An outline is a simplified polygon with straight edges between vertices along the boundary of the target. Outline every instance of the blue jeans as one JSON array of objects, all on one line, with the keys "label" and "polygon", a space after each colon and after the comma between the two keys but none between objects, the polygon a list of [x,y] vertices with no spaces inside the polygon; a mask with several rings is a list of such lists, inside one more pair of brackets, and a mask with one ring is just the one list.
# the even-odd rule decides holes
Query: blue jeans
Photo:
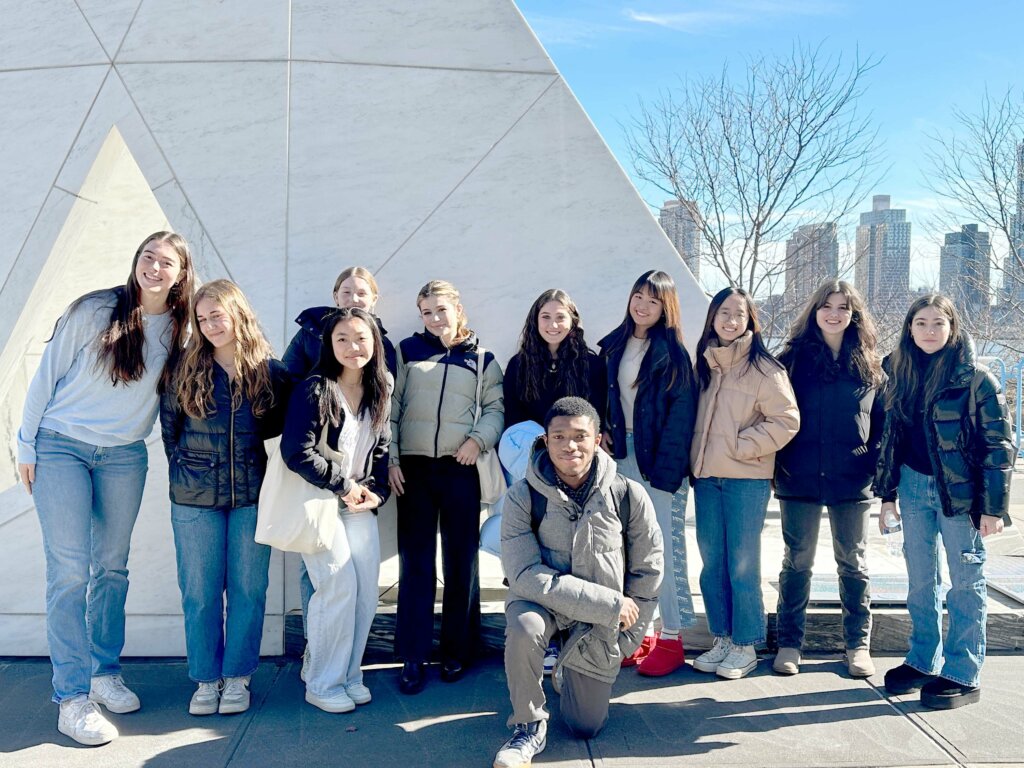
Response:
[{"label": "blue jeans", "polygon": [[[909,579],[907,606],[912,622],[909,651],[906,658],[906,664],[926,674],[938,674],[962,685],[977,686],[986,646],[987,589],[983,569],[986,553],[982,537],[966,514],[949,517],[943,514],[935,477],[921,474],[904,465],[900,468],[899,498],[904,536],[904,553]],[[946,638],[942,644],[942,604],[939,591],[941,576],[939,561],[939,537],[944,545],[951,583],[946,599],[949,622]]]},{"label": "blue jeans", "polygon": [[[255,542],[257,507],[253,505],[235,508],[204,508],[171,504],[171,518],[175,544],[179,588],[182,595],[189,676],[194,682],[213,682],[225,677],[250,676],[258,666],[263,624],[271,548]],[[226,592],[227,618],[224,622]]]},{"label": "blue jeans", "polygon": [[664,630],[676,630],[693,626],[696,621],[688,578],[685,533],[685,513],[689,488],[688,481],[684,478],[681,486],[674,494],[653,488],[643,478],[636,462],[632,431],[627,433],[626,448],[628,456],[617,461],[617,471],[624,476],[641,483],[652,500],[664,544],[664,576],[659,595],[658,605]]},{"label": "blue jeans", "polygon": [[128,559],[131,535],[140,508],[148,465],[148,452],[143,440],[117,447],[97,447],[47,429],[39,429],[36,441],[37,459],[33,498],[40,522],[46,560],[47,635],[53,671],[54,702],[59,702],[89,693],[91,676],[120,674],[120,654],[125,640],[125,603],[128,587]]},{"label": "blue jeans", "polygon": [[710,632],[717,637],[730,637],[736,645],[757,645],[766,640],[766,619],[761,588],[761,534],[765,520],[770,490],[768,479],[698,478],[694,483],[697,539],[703,563],[700,582]]}]

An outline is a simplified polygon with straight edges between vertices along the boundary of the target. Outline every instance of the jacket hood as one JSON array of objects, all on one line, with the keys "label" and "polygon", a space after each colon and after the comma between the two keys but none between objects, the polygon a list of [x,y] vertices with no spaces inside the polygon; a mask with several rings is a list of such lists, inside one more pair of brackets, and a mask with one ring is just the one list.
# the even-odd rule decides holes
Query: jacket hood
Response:
[{"label": "jacket hood", "polygon": [[704,356],[712,370],[718,370],[724,372],[748,360],[754,334],[749,330],[739,337],[727,346],[721,346],[717,340],[712,340],[704,351]]},{"label": "jacket hood", "polygon": [[[323,306],[319,307],[312,307],[302,311],[295,319],[296,324],[318,336],[322,333],[323,324],[329,314],[337,310],[337,307],[329,306]],[[372,315],[382,336],[386,336],[387,332],[379,317]]]},{"label": "jacket hood", "polygon": [[[550,500],[564,505],[568,500],[566,494],[557,487],[555,469],[542,438],[538,437],[534,444],[532,456],[526,476],[527,483]],[[616,472],[615,461],[604,451],[597,447],[592,470],[597,472],[591,493],[608,491]]]},{"label": "jacket hood", "polygon": [[[414,333],[413,336],[418,338],[431,347],[436,349],[442,353],[448,350],[438,336],[425,330]],[[478,339],[476,334],[471,332],[469,337],[450,348],[452,350],[458,350],[466,352],[471,352],[475,351],[478,345]]]}]

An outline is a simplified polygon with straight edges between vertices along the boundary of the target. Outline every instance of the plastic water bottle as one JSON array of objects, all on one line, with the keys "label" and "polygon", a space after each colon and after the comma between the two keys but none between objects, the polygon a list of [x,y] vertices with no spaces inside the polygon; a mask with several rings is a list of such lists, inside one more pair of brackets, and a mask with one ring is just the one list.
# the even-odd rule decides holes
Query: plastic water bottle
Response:
[{"label": "plastic water bottle", "polygon": [[902,525],[901,521],[891,509],[887,509],[883,517],[884,537],[888,551],[890,555],[902,557],[903,553],[903,540]]}]

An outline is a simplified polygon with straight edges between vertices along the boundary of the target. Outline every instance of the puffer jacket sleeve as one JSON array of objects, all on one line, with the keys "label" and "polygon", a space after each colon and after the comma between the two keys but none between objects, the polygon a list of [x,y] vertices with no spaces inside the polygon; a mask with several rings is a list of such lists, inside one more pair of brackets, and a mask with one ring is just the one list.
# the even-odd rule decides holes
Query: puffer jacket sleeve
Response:
[{"label": "puffer jacket sleeve", "polygon": [[652,501],[647,493],[638,483],[629,481],[630,513],[626,532],[627,570],[624,581],[624,593],[636,602],[640,610],[639,623],[643,623],[645,629],[652,619],[657,604],[664,571],[664,543]]},{"label": "puffer jacket sleeve", "polygon": [[399,445],[399,436],[404,394],[407,376],[407,369],[403,358],[401,344],[396,347],[394,386],[392,395],[390,420],[391,424],[390,435],[390,446],[388,452],[388,461],[390,466],[396,466],[400,464]]},{"label": "puffer jacket sleeve", "polygon": [[160,397],[160,414],[161,436],[166,456],[170,462],[178,445],[185,418],[184,412],[180,409],[176,393],[173,387],[167,387]]},{"label": "puffer jacket sleeve", "polygon": [[319,396],[320,376],[312,376],[297,386],[290,397],[286,419],[280,447],[282,457],[289,468],[312,485],[342,495],[349,493],[353,482],[344,475],[340,465],[321,454],[317,448],[324,425],[319,418]]},{"label": "puffer jacket sleeve", "polygon": [[[390,495],[390,486],[388,480],[389,447],[391,442],[390,413],[391,401],[389,396],[388,401],[388,417],[385,423],[385,427],[379,435],[371,454],[371,476],[365,479],[363,484],[375,493],[381,500],[382,505],[387,501]],[[389,383],[393,386],[393,379],[389,376]]]},{"label": "puffer jacket sleeve", "polygon": [[487,352],[484,356],[483,379],[481,390],[481,417],[468,435],[478,443],[482,450],[490,450],[496,446],[502,434],[505,422],[503,400],[503,377],[501,367],[491,353]]},{"label": "puffer jacket sleeve", "polygon": [[281,362],[293,381],[300,382],[305,378],[316,364],[316,360],[312,359],[306,337],[311,334],[301,326],[289,344],[282,358]]},{"label": "puffer jacket sleeve", "polygon": [[283,430],[293,382],[291,374],[280,360],[270,359],[269,364],[269,369],[273,400],[271,407],[259,418],[260,437],[265,440],[280,436]]},{"label": "puffer jacket sleeve", "polygon": [[773,366],[766,370],[758,386],[755,406],[763,417],[763,421],[740,431],[737,437],[737,458],[745,461],[774,453],[787,444],[796,434],[800,425],[800,416],[793,389],[785,370],[779,367]]},{"label": "puffer jacket sleeve", "polygon": [[505,498],[502,515],[501,542],[501,560],[511,590],[515,595],[534,602],[554,613],[569,617],[574,620],[611,628],[616,627],[623,603],[623,595],[613,589],[587,581],[569,574],[562,574],[544,564],[538,540],[532,528],[529,489],[526,479],[513,484]]},{"label": "puffer jacket sleeve", "polygon": [[655,425],[660,431],[660,441],[649,477],[652,486],[672,494],[678,489],[689,472],[690,449],[694,437],[696,414],[696,384],[690,357],[684,348],[675,382],[667,394],[668,402],[664,425]]},{"label": "puffer jacket sleeve", "polygon": [[1006,400],[998,382],[991,373],[985,372],[983,376],[976,376],[972,384],[975,389],[975,412],[972,416],[975,427],[973,455],[980,460],[978,470],[980,474],[979,490],[981,497],[975,508],[982,514],[1004,518],[1008,523],[1009,490],[1013,464],[1016,451],[1013,441],[1011,424]]}]

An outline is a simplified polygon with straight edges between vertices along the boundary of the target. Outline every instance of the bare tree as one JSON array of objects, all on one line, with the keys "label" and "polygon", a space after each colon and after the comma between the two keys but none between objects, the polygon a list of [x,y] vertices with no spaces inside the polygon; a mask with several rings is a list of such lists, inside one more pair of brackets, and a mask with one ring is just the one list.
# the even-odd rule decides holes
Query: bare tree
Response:
[{"label": "bare tree", "polygon": [[701,232],[707,262],[733,286],[742,287],[758,296],[779,292],[785,272],[785,238],[799,225],[843,220],[867,194],[879,165],[877,134],[870,117],[860,114],[856,108],[868,74],[878,62],[856,56],[851,64],[824,55],[820,48],[796,47],[787,56],[762,56],[748,60],[740,77],[734,77],[727,64],[719,76],[681,80],[677,88],[664,92],[651,102],[640,101],[639,111],[626,127],[626,139],[636,175],[689,208]]}]

